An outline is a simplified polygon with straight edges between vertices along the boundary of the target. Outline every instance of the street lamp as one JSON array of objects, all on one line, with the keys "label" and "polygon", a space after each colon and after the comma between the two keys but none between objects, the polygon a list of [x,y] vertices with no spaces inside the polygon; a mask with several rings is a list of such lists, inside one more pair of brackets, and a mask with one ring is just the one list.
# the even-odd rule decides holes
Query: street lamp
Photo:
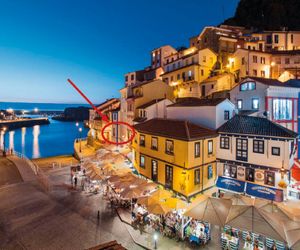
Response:
[{"label": "street lamp", "polygon": [[80,154],[82,150],[81,145],[81,137],[82,129],[80,126],[79,130],[80,136],[79,140],[80,144],[79,148],[80,146],[79,152],[80,150]]},{"label": "street lamp", "polygon": [[153,237],[154,237],[154,249],[157,249],[157,244],[158,236],[156,232]]},{"label": "street lamp", "polygon": [[3,134],[3,156],[5,157],[6,156],[5,147],[5,135],[7,128],[5,127],[2,128]]}]

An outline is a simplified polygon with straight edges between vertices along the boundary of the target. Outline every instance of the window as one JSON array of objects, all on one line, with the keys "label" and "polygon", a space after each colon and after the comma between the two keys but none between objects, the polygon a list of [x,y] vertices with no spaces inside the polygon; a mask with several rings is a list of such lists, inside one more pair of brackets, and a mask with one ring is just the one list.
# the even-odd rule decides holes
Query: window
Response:
[{"label": "window", "polygon": [[213,178],[213,170],[212,165],[208,165],[208,171],[207,178],[209,179]]},{"label": "window", "polygon": [[257,70],[255,68],[253,71],[253,76],[257,76]]},{"label": "window", "polygon": [[257,56],[253,56],[253,63],[257,63]]},{"label": "window", "polygon": [[213,154],[213,142],[214,141],[210,140],[208,142],[208,152],[209,156],[211,154]]},{"label": "window", "polygon": [[256,110],[259,109],[259,99],[257,98],[252,98],[252,109]]},{"label": "window", "polygon": [[267,39],[265,40],[267,40],[267,44],[271,44],[272,42],[272,36],[271,35],[267,35]]},{"label": "window", "polygon": [[203,62],[206,62],[206,56],[203,56]]},{"label": "window", "polygon": [[201,76],[204,76],[204,71],[205,70],[201,69]]},{"label": "window", "polygon": [[292,120],[292,100],[286,99],[273,99],[273,119],[276,120]]},{"label": "window", "polygon": [[156,160],[152,160],[151,163],[151,165],[152,179],[155,183],[157,181],[158,177],[158,162]]},{"label": "window", "polygon": [[229,120],[230,116],[230,114],[228,110],[225,110],[224,113],[224,120]]},{"label": "window", "polygon": [[265,184],[271,186],[275,186],[275,172],[269,171],[265,171]]},{"label": "window", "polygon": [[188,79],[191,80],[192,78],[192,71],[190,69],[188,72]]},{"label": "window", "polygon": [[118,113],[113,113],[113,121],[117,121],[118,119]]},{"label": "window", "polygon": [[185,80],[185,72],[182,72],[182,79]]},{"label": "window", "polygon": [[248,153],[248,141],[247,139],[243,139],[237,138],[236,141],[236,159],[239,160],[243,161],[247,161]]},{"label": "window", "polygon": [[277,43],[278,45],[279,41],[279,36],[278,35],[274,35],[274,39],[275,43]]},{"label": "window", "polygon": [[194,185],[199,185],[200,183],[200,169],[196,169],[195,171],[194,169]]},{"label": "window", "polygon": [[272,155],[279,156],[280,156],[280,148],[278,147],[272,147]]},{"label": "window", "polygon": [[180,74],[177,74],[177,80],[181,79],[180,78]]},{"label": "window", "polygon": [[223,149],[229,149],[229,137],[225,137],[221,136],[220,139],[220,148]]},{"label": "window", "polygon": [[173,83],[174,78],[172,75],[170,78],[171,83],[172,81]]},{"label": "window", "polygon": [[113,134],[112,132],[113,136],[116,136],[116,130],[117,129],[113,128]]},{"label": "window", "polygon": [[256,153],[264,154],[264,141],[262,140],[253,140],[253,152]]},{"label": "window", "polygon": [[261,57],[261,64],[265,64],[265,57]]},{"label": "window", "polygon": [[247,82],[245,82],[240,85],[240,91],[246,91],[255,90],[256,88],[256,83],[251,81]]},{"label": "window", "polygon": [[237,107],[238,109],[242,109],[243,107],[243,102],[240,98],[238,101],[237,99]]},{"label": "window", "polygon": [[173,156],[174,152],[174,142],[171,140],[166,140],[165,149],[165,150],[167,154],[172,154]]},{"label": "window", "polygon": [[172,189],[173,185],[173,167],[168,165],[166,165],[165,174],[165,186],[168,188]]},{"label": "window", "polygon": [[278,57],[276,58],[275,59],[275,63],[277,64],[281,64],[281,59],[282,58]]},{"label": "window", "polygon": [[254,176],[255,170],[251,168],[246,168],[246,180],[249,181],[254,182],[254,178],[256,178]]},{"label": "window", "polygon": [[229,164],[224,164],[224,168],[223,172],[224,176],[230,177],[233,178],[237,178],[237,166]]},{"label": "window", "polygon": [[196,158],[200,157],[200,142],[195,142],[194,147],[194,157]]},{"label": "window", "polygon": [[145,169],[145,157],[142,155],[140,155],[140,167]]},{"label": "window", "polygon": [[154,150],[158,150],[158,138],[156,137],[152,137],[151,140],[151,148]]},{"label": "window", "polygon": [[128,79],[128,75],[125,76],[125,80],[127,83]]},{"label": "window", "polygon": [[264,79],[265,75],[265,71],[263,69],[261,72],[261,77],[263,77]]},{"label": "window", "polygon": [[134,78],[134,74],[131,75],[131,79],[133,82]]},{"label": "window", "polygon": [[242,65],[245,65],[245,59],[246,58],[242,57]]},{"label": "window", "polygon": [[293,38],[293,34],[291,34],[291,42],[292,44],[294,39]]},{"label": "window", "polygon": [[290,58],[285,58],[285,64],[290,64]]},{"label": "window", "polygon": [[177,64],[178,68],[182,67],[181,66],[180,60]]},{"label": "window", "polygon": [[145,146],[145,135],[140,135],[140,146]]}]

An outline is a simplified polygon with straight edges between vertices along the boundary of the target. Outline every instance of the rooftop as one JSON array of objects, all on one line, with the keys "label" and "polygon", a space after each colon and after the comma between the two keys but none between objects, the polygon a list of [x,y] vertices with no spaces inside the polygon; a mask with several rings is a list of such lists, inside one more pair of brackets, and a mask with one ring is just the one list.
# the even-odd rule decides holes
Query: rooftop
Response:
[{"label": "rooftop", "polygon": [[154,135],[177,139],[187,141],[191,141],[200,139],[204,138],[217,136],[216,131],[196,125],[185,120],[165,119],[160,118],[156,118],[147,121],[143,123],[135,125],[134,128],[141,133],[149,134]]},{"label": "rooftop", "polygon": [[[286,87],[300,88],[300,80],[297,80],[295,79],[284,82],[282,82],[276,79],[272,79],[256,77],[248,77],[245,79],[251,79],[255,81],[259,82],[265,85],[273,86]],[[245,81],[243,80],[241,83],[242,83]]]},{"label": "rooftop", "polygon": [[239,134],[256,135],[274,137],[293,138],[297,138],[298,134],[294,132],[265,118],[248,116],[240,115],[236,115],[218,129],[218,132],[225,133]]},{"label": "rooftop", "polygon": [[144,109],[148,107],[153,105],[154,104],[159,102],[165,99],[166,98],[163,98],[159,99],[154,99],[144,104],[137,107],[137,109]]},{"label": "rooftop", "polygon": [[167,106],[170,107],[184,107],[201,106],[215,106],[227,99],[225,98],[221,98],[207,99],[203,99],[191,97],[188,97],[184,98],[177,98],[176,103]]}]

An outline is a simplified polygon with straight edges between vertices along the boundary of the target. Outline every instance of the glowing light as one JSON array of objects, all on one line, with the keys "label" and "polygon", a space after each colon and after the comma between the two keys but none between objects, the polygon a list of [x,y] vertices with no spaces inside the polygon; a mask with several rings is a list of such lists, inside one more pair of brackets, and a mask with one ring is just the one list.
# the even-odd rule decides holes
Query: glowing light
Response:
[{"label": "glowing light", "polygon": [[15,131],[10,131],[9,134],[9,149],[14,149],[14,137]]},{"label": "glowing light", "polygon": [[10,108],[6,110],[7,112],[12,113],[15,111],[11,108]]},{"label": "glowing light", "polygon": [[77,121],[76,124],[77,128],[79,125],[79,123]]},{"label": "glowing light", "polygon": [[82,132],[82,128],[80,126],[79,131],[80,132]]},{"label": "glowing light", "polygon": [[39,125],[35,125],[34,127],[33,125],[33,158],[37,158],[40,157],[39,142],[40,127]]},{"label": "glowing light", "polygon": [[273,67],[277,64],[275,62],[271,62],[271,67]]},{"label": "glowing light", "polygon": [[229,57],[228,61],[229,59],[229,63],[233,63],[235,59],[231,57]]}]

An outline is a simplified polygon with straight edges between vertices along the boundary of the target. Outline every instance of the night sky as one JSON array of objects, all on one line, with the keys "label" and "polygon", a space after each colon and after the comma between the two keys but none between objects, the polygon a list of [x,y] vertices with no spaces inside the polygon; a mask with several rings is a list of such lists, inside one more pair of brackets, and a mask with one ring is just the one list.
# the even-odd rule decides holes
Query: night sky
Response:
[{"label": "night sky", "polygon": [[123,77],[124,73],[144,68],[150,63],[150,51],[154,48],[168,44],[176,48],[183,45],[188,47],[188,38],[198,34],[204,26],[217,25],[234,14],[238,0],[110,0],[0,0],[0,101],[52,102],[75,103],[80,103],[84,102],[81,98],[68,84],[66,79],[71,78],[96,104],[108,98],[119,96],[119,90],[123,85]]}]

